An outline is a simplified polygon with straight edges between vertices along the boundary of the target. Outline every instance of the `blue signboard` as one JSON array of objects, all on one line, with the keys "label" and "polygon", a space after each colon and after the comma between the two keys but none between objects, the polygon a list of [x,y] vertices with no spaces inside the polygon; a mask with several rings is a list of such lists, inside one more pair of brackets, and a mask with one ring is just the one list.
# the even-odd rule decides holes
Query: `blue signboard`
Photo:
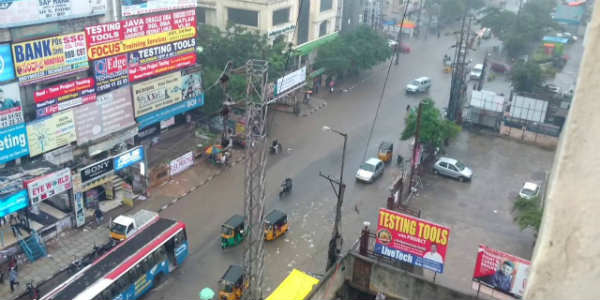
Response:
[{"label": "blue signboard", "polygon": [[8,197],[0,199],[0,217],[2,217],[17,211],[28,206],[29,204],[27,193],[27,190],[24,189]]},{"label": "blue signboard", "polygon": [[204,94],[199,95],[201,96],[195,98],[189,99],[167,107],[157,111],[144,115],[137,118],[139,129],[142,129],[151,125],[170,118],[176,115],[181,114],[187,111],[200,107],[204,104]]},{"label": "blue signboard", "polygon": [[25,123],[21,123],[10,127],[0,129],[0,164],[3,164],[29,154],[29,150]]},{"label": "blue signboard", "polygon": [[9,81],[15,79],[14,65],[11,52],[11,48],[9,44],[0,44],[0,82]]},{"label": "blue signboard", "polygon": [[125,168],[133,164],[140,162],[144,159],[144,152],[143,147],[139,147],[127,151],[118,155],[114,159],[114,167],[115,171]]}]

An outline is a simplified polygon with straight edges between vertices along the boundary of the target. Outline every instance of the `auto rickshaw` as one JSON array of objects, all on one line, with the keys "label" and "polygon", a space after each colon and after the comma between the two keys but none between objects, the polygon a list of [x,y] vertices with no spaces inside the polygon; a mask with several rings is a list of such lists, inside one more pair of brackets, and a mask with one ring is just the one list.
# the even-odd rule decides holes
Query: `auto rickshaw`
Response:
[{"label": "auto rickshaw", "polygon": [[241,298],[243,293],[243,288],[248,286],[243,269],[240,265],[230,265],[229,267],[222,277],[219,282],[220,288],[218,295],[220,300],[237,300]]},{"label": "auto rickshaw", "polygon": [[279,210],[273,209],[265,218],[264,224],[265,236],[265,240],[269,241],[274,240],[288,231],[287,214]]},{"label": "auto rickshaw", "polygon": [[385,163],[391,161],[393,152],[393,143],[392,143],[384,141],[380,143],[378,151],[378,158]]},{"label": "auto rickshaw", "polygon": [[222,225],[221,236],[221,248],[223,249],[235,246],[241,243],[244,239],[246,234],[245,230],[245,226],[244,217],[236,214],[231,217]]}]

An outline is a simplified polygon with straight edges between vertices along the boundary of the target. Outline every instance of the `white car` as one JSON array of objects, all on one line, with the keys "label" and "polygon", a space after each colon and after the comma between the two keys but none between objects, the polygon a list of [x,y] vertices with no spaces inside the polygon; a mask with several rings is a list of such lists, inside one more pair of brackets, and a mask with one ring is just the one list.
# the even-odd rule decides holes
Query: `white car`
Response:
[{"label": "white car", "polygon": [[413,93],[424,93],[428,91],[431,86],[431,79],[428,77],[421,77],[414,80],[410,83],[406,85],[406,94]]},{"label": "white car", "polygon": [[383,174],[384,168],[384,162],[377,158],[370,158],[360,166],[355,176],[357,180],[371,183],[377,178]]},{"label": "white car", "polygon": [[523,186],[519,192],[519,197],[529,200],[533,199],[539,196],[540,190],[540,189],[539,185],[531,182],[525,182]]},{"label": "white car", "polygon": [[479,80],[480,80],[483,72],[483,64],[476,64],[472,69],[470,73],[470,79]]},{"label": "white car", "polygon": [[433,173],[437,175],[442,175],[450,177],[455,178],[462,182],[467,181],[471,181],[473,174],[472,170],[456,159],[447,157],[442,157],[437,160],[433,166]]}]

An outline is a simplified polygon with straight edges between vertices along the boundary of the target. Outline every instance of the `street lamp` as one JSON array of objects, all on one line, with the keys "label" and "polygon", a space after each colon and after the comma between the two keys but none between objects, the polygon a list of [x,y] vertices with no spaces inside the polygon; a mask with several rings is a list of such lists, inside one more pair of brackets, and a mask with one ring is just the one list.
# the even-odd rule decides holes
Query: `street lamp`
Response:
[{"label": "street lamp", "polygon": [[341,219],[342,216],[341,211],[343,200],[345,185],[343,182],[343,175],[347,140],[348,136],[346,133],[339,131],[328,126],[323,126],[321,131],[328,132],[333,132],[338,134],[344,138],[342,154],[342,158],[339,181],[338,181],[331,177],[320,173],[319,175],[325,178],[333,185],[334,183],[338,185],[338,190],[333,189],[337,197],[336,212],[335,221],[331,239],[329,245],[327,265],[325,270],[329,270],[334,265],[341,250],[342,249],[343,239],[340,233]]}]

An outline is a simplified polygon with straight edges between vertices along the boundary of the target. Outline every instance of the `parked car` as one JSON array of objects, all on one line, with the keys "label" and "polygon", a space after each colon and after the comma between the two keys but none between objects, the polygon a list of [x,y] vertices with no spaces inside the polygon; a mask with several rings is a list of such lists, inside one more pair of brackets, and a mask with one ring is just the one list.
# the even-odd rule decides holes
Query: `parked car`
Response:
[{"label": "parked car", "polygon": [[480,80],[483,72],[483,64],[476,64],[472,69],[470,73],[470,79],[476,80]]},{"label": "parked car", "polygon": [[552,83],[547,83],[542,86],[546,89],[546,90],[552,93],[559,95],[561,95],[561,88],[556,85]]},{"label": "parked car", "polygon": [[428,77],[421,77],[414,80],[410,83],[406,85],[406,94],[415,93],[423,93],[428,92],[431,86],[431,79]]},{"label": "parked car", "polygon": [[529,200],[533,199],[539,196],[540,192],[540,188],[538,184],[530,182],[525,182],[523,186],[519,192],[519,197]]},{"label": "parked car", "polygon": [[503,74],[504,73],[508,71],[508,67],[504,64],[503,63],[493,62],[491,65],[491,70],[497,73]]},{"label": "parked car", "polygon": [[433,173],[437,175],[442,175],[450,177],[455,178],[462,182],[471,180],[473,175],[472,170],[456,159],[447,157],[440,157],[435,163],[433,167]]},{"label": "parked car", "polygon": [[377,158],[370,158],[360,166],[355,176],[357,180],[371,183],[376,179],[383,174],[384,170],[384,162]]}]

